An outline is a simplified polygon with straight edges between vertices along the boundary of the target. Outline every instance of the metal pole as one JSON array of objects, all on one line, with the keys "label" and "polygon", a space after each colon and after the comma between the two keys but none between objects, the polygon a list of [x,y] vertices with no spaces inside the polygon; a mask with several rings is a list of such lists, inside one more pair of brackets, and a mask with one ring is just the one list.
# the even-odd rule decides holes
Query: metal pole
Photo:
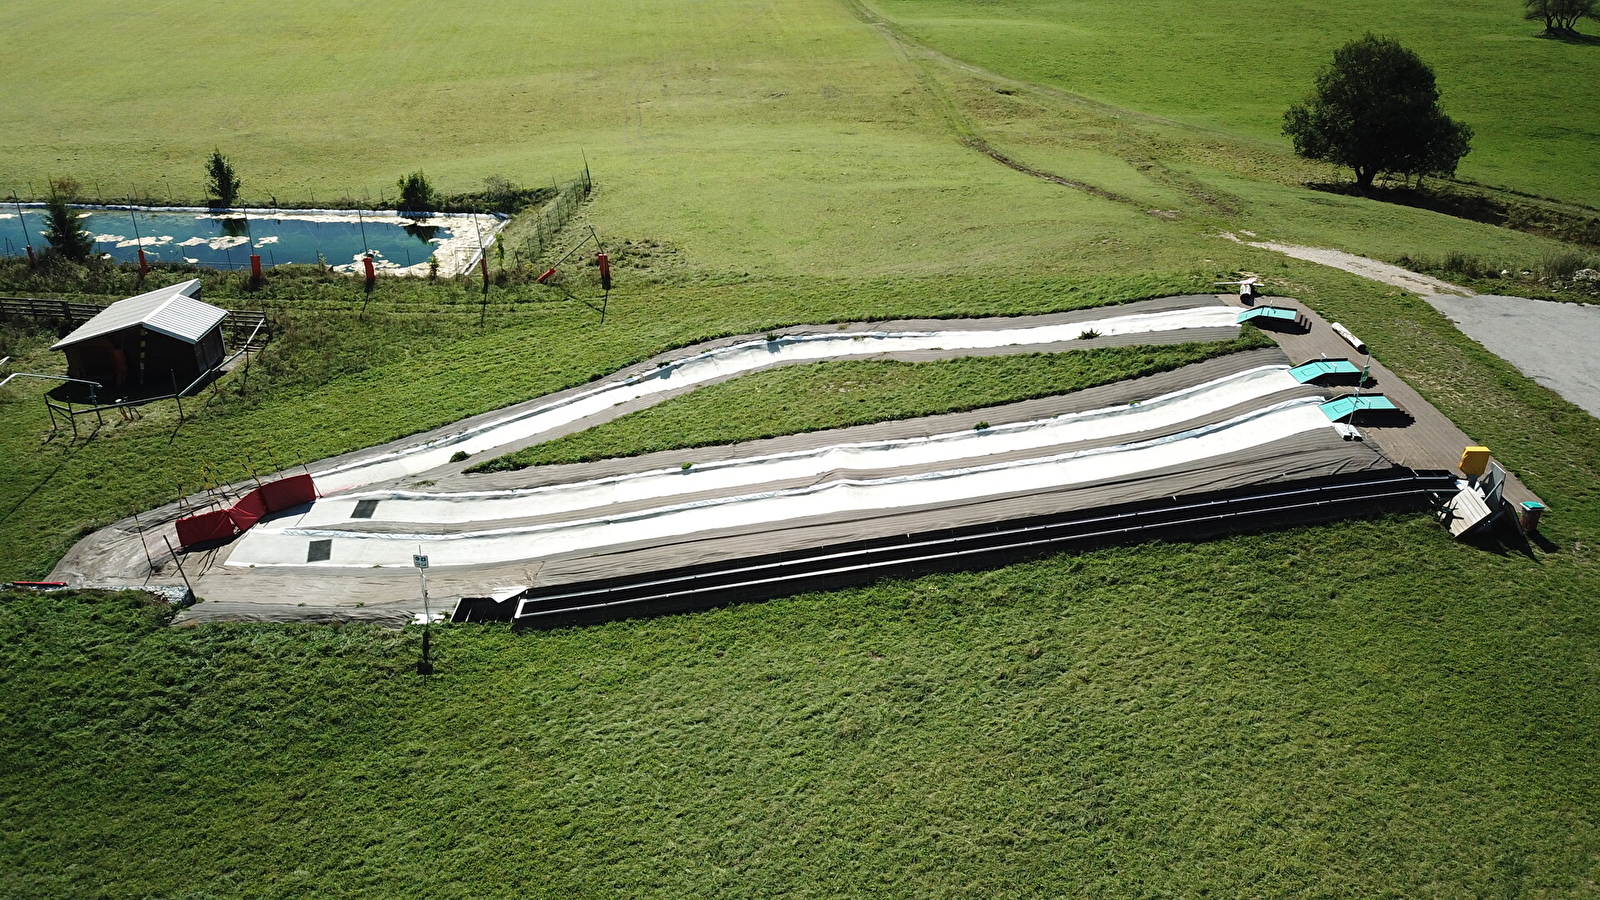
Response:
[{"label": "metal pole", "polygon": [[19,221],[22,226],[27,245],[31,247],[31,234],[28,229],[23,211],[20,205],[20,199],[14,191],[13,198],[18,211]]},{"label": "metal pole", "polygon": [[180,572],[180,574],[192,599],[198,599],[195,595],[192,585],[189,581],[176,551],[173,549],[169,539],[163,534],[163,540],[172,556]]},{"label": "metal pole", "polygon": [[431,613],[429,608],[426,575],[426,569],[428,565],[427,557],[420,553],[421,547],[419,543],[419,553],[414,556],[414,563],[417,567],[421,581],[422,598],[424,605],[424,633],[422,645],[422,654],[417,667],[418,674],[424,676],[433,674],[433,666],[430,658],[431,644]]},{"label": "metal pole", "polygon": [[149,569],[149,574],[153,575],[155,572],[152,558],[151,557],[144,536],[141,523],[139,521],[136,510],[133,514],[136,526],[136,531],[139,535],[142,547],[146,556]]}]

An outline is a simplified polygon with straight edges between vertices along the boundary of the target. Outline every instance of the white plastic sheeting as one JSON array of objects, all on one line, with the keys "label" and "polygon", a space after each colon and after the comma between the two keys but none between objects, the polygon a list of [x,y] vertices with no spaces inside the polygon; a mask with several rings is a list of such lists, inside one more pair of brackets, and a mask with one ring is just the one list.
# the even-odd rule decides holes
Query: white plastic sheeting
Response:
[{"label": "white plastic sheeting", "polygon": [[444,466],[457,451],[472,455],[534,437],[632,400],[676,390],[782,363],[838,359],[895,352],[974,349],[1048,344],[1076,339],[1089,330],[1103,336],[1233,326],[1237,311],[1222,305],[1206,305],[1163,312],[1115,315],[1089,321],[1008,329],[805,334],[742,342],[669,362],[656,370],[605,383],[559,400],[432,440],[313,473],[319,489],[327,495]]},{"label": "white plastic sheeting", "polygon": [[858,513],[961,502],[1126,477],[1178,465],[1196,466],[1330,425],[1318,408],[1319,397],[1283,401],[1236,417],[1150,440],[1049,454],[1041,457],[877,479],[834,478],[800,488],[752,492],[654,507],[614,516],[591,516],[563,522],[465,532],[374,533],[312,527],[259,527],[240,541],[226,563],[230,566],[305,566],[308,540],[332,540],[331,557],[319,567],[405,566],[420,543],[434,566],[471,566],[513,562],[642,542],[666,542],[702,532],[761,526],[844,512]]},{"label": "white plastic sheeting", "polygon": [[1122,435],[1160,431],[1299,386],[1283,365],[1251,369],[1142,401],[1136,406],[1120,405],[1045,419],[914,438],[838,444],[813,449],[703,463],[687,469],[673,467],[529,489],[460,492],[394,490],[353,493],[323,500],[299,517],[279,520],[270,527],[318,527],[348,522],[360,500],[378,500],[370,520],[422,524],[458,524],[573,513],[624,503],[657,500],[690,493],[733,492],[758,485],[815,478],[834,472],[911,468],[951,467],[986,456],[1059,448],[1088,441],[1102,441]]}]

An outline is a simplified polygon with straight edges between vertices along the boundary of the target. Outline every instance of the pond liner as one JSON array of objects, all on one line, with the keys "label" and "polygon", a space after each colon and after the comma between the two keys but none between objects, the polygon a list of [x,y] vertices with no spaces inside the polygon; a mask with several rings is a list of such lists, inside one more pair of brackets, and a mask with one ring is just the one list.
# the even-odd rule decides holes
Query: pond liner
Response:
[{"label": "pond liner", "polygon": [[1456,487],[1451,473],[1395,468],[1342,474],[1271,485],[1260,485],[972,526],[943,529],[530,589],[502,601],[465,597],[451,618],[455,622],[511,621],[515,629],[546,629],[676,613],[820,590],[834,590],[883,580],[1006,565],[1051,554],[1160,539],[1192,541],[1236,533],[1431,507]]}]

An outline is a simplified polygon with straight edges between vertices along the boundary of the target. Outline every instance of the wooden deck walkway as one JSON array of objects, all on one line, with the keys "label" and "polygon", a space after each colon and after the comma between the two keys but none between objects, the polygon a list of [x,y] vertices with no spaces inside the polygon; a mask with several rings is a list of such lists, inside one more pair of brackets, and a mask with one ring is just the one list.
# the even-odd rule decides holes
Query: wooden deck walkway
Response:
[{"label": "wooden deck walkway", "polygon": [[[1356,425],[1368,442],[1376,446],[1390,461],[1410,468],[1448,470],[1462,476],[1458,466],[1464,447],[1478,444],[1399,377],[1376,361],[1371,359],[1368,392],[1381,392],[1413,417],[1412,423],[1400,427]],[[1368,365],[1370,361],[1333,331],[1329,322],[1302,303],[1289,298],[1258,298],[1256,302],[1295,309],[1311,325],[1307,334],[1262,330],[1273,338],[1295,364],[1326,357],[1330,359],[1347,358],[1357,365]],[[1524,501],[1539,501],[1538,497],[1514,476],[1508,473],[1503,493],[1506,500],[1514,506]],[[1221,295],[1231,306],[1246,308],[1235,294]],[[1352,388],[1331,388],[1342,393],[1352,392]]]}]

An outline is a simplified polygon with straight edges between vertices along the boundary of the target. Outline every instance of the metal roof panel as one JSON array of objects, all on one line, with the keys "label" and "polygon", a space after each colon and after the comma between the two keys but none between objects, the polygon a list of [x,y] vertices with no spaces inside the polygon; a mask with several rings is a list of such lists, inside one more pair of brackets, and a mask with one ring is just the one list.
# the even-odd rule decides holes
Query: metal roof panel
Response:
[{"label": "metal roof panel", "polygon": [[58,350],[138,325],[161,334],[195,344],[227,316],[226,310],[205,303],[192,296],[199,292],[200,282],[194,279],[113,303],[50,348]]}]

